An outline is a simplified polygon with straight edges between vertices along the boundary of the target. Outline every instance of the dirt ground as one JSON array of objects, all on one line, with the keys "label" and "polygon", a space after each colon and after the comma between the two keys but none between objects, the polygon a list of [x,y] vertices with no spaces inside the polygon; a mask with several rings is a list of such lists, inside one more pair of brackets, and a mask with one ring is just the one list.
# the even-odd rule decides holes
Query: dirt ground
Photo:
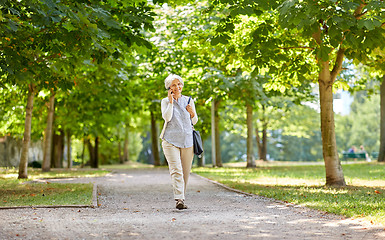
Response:
[{"label": "dirt ground", "polygon": [[64,180],[68,182],[91,182],[98,185],[98,208],[34,208],[0,210],[0,239],[222,239],[329,239],[385,239],[385,231],[384,226],[377,226],[364,221],[350,219],[283,203],[278,201],[257,196],[252,196],[231,191],[193,174],[190,181],[186,198],[187,210],[176,210],[172,194],[171,180],[167,169],[145,169],[117,170],[105,177],[72,179]]}]

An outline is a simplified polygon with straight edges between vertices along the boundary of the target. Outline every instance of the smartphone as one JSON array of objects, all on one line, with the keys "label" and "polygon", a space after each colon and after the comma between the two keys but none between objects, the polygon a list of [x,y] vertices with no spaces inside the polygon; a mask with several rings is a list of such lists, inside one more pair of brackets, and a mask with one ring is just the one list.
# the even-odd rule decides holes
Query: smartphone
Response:
[{"label": "smartphone", "polygon": [[[168,90],[172,89],[170,88],[169,86]],[[173,94],[172,90],[171,93],[172,94]]]}]

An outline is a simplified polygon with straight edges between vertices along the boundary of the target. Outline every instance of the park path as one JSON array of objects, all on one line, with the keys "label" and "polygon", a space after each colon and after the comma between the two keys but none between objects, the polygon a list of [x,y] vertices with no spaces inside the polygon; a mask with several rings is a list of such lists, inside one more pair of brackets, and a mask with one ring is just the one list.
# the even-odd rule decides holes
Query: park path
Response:
[{"label": "park path", "polygon": [[302,239],[361,239],[365,240],[376,239],[385,239],[384,226],[376,226],[363,221],[349,219],[308,209],[303,207],[289,205],[278,201],[257,196],[252,196],[230,191],[218,185],[192,174],[186,199],[189,209],[180,211],[176,209],[172,197],[171,181],[167,169],[161,168],[149,169],[116,170],[104,177],[72,179],[64,180],[68,182],[92,182],[98,184],[98,202],[100,206],[95,208],[40,208],[14,209],[0,210],[0,239],[178,239]]}]

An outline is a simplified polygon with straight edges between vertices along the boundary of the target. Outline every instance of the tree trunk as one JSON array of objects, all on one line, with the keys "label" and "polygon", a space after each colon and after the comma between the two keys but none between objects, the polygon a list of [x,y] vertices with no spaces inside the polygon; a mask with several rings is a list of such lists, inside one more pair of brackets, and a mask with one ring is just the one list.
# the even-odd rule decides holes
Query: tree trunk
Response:
[{"label": "tree trunk", "polygon": [[258,150],[258,158],[261,159],[263,158],[261,158],[262,154],[262,144],[261,139],[259,135],[259,132],[258,123],[255,127],[256,134],[256,138]]},{"label": "tree trunk", "polygon": [[216,157],[215,166],[217,167],[221,167],[223,166],[221,156],[220,139],[219,120],[219,112],[220,100],[216,100],[215,103],[214,115],[215,123],[215,159]]},{"label": "tree trunk", "polygon": [[215,98],[213,98],[211,104],[211,144],[212,142],[211,150],[211,154],[212,166],[215,167],[216,165],[216,159],[215,152],[216,154],[215,147],[215,128]]},{"label": "tree trunk", "polygon": [[19,173],[18,178],[20,179],[24,178],[28,178],[28,155],[29,147],[31,139],[31,130],[32,116],[34,97],[34,88],[33,84],[29,84],[28,96],[27,100],[26,111],[25,125],[23,141],[21,154],[19,166]]},{"label": "tree trunk", "polygon": [[117,128],[118,148],[118,153],[119,163],[122,164],[124,163],[122,151],[122,143],[120,137],[120,127]]},{"label": "tree trunk", "polygon": [[122,144],[120,140],[118,140],[118,151],[119,163],[122,164],[124,163],[122,151]]},{"label": "tree trunk", "polygon": [[[334,65],[332,71],[330,71],[330,60],[326,60],[316,57],[320,67],[320,71],[318,80],[319,84],[321,125],[322,144],[323,150],[323,156],[325,164],[326,178],[326,186],[346,186],[340,160],[339,160],[336,141],[334,120],[333,103],[333,95],[332,91],[333,85],[338,75],[342,69],[342,65],[344,57],[344,53],[345,49],[340,48],[337,53]],[[313,33],[313,38],[318,45],[322,47],[322,36],[320,27],[316,32]]]},{"label": "tree trunk", "polygon": [[261,159],[265,161],[267,161],[267,129],[268,125],[267,120],[264,116],[263,121],[262,138],[262,142],[261,155]]},{"label": "tree trunk", "polygon": [[380,115],[380,146],[378,158],[378,162],[385,162],[385,76],[384,74],[383,79],[380,88]]},{"label": "tree trunk", "polygon": [[260,120],[262,124],[262,139],[261,139],[259,131],[258,125],[256,125],[256,137],[258,149],[258,155],[259,159],[266,161],[267,159],[267,132],[268,122],[265,116],[265,107],[266,106],[262,105],[262,116],[260,119]]},{"label": "tree trunk", "polygon": [[246,168],[254,168],[256,167],[254,155],[253,142],[253,109],[251,105],[247,104],[246,103],[247,121],[247,164]]},{"label": "tree trunk", "polygon": [[92,146],[90,139],[87,139],[87,144],[89,152],[90,158],[90,164],[91,168],[98,168],[98,159],[97,154],[98,156],[98,149],[97,151],[98,145],[98,137],[96,137],[95,140],[95,146]]},{"label": "tree trunk", "polygon": [[71,134],[70,130],[67,130],[67,168],[72,168],[71,150]]},{"label": "tree trunk", "polygon": [[54,133],[53,136],[53,142],[52,155],[51,153],[52,158],[52,162],[51,166],[55,168],[59,168],[63,167],[63,159],[64,141],[64,133],[62,129],[59,130],[60,134],[60,135]]},{"label": "tree trunk", "polygon": [[95,158],[94,159],[93,165],[90,167],[96,168],[100,167],[99,166],[98,149],[99,151],[99,138],[98,135],[95,139],[94,155]]},{"label": "tree trunk", "polygon": [[329,69],[329,62],[323,62],[321,68],[322,68],[319,75],[319,92],[320,96],[321,118],[321,128],[323,151],[323,155],[325,163],[326,179],[326,185],[331,186],[345,186],[346,184],[344,178],[343,172],[340,161],[338,155],[336,140],[335,135],[334,115],[333,108],[333,99],[332,86],[335,79],[332,75]]},{"label": "tree trunk", "polygon": [[156,121],[155,116],[152,110],[151,111],[151,129],[152,147],[152,153],[154,160],[154,164],[155,166],[159,166],[161,165],[160,161],[159,150],[158,138]]},{"label": "tree trunk", "polygon": [[98,164],[94,163],[96,162],[95,149],[95,148],[96,147],[92,146],[92,144],[90,139],[87,139],[86,143],[87,141],[88,152],[90,155],[90,164],[91,168],[96,168],[94,167]]},{"label": "tree trunk", "polygon": [[83,168],[85,164],[84,159],[85,148],[87,143],[87,141],[84,136],[83,141],[82,151],[81,158],[81,168]]},{"label": "tree trunk", "polygon": [[129,126],[127,123],[125,126],[125,137],[123,149],[123,161],[125,162],[129,161],[129,138],[128,140],[129,136]]},{"label": "tree trunk", "polygon": [[45,135],[44,140],[45,138],[44,147],[44,151],[42,167],[42,172],[46,172],[50,171],[51,163],[52,140],[53,134],[53,129],[54,111],[55,93],[51,90],[51,95],[49,101],[48,107],[47,124],[45,132]]}]

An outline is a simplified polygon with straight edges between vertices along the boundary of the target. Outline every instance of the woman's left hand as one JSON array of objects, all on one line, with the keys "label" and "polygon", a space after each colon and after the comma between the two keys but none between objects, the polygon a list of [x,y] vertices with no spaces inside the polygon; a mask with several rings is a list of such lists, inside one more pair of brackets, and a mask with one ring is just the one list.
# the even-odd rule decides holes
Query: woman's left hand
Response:
[{"label": "woman's left hand", "polygon": [[190,114],[190,116],[192,119],[195,115],[195,114],[192,107],[189,105],[188,106],[187,104],[186,109]]}]

